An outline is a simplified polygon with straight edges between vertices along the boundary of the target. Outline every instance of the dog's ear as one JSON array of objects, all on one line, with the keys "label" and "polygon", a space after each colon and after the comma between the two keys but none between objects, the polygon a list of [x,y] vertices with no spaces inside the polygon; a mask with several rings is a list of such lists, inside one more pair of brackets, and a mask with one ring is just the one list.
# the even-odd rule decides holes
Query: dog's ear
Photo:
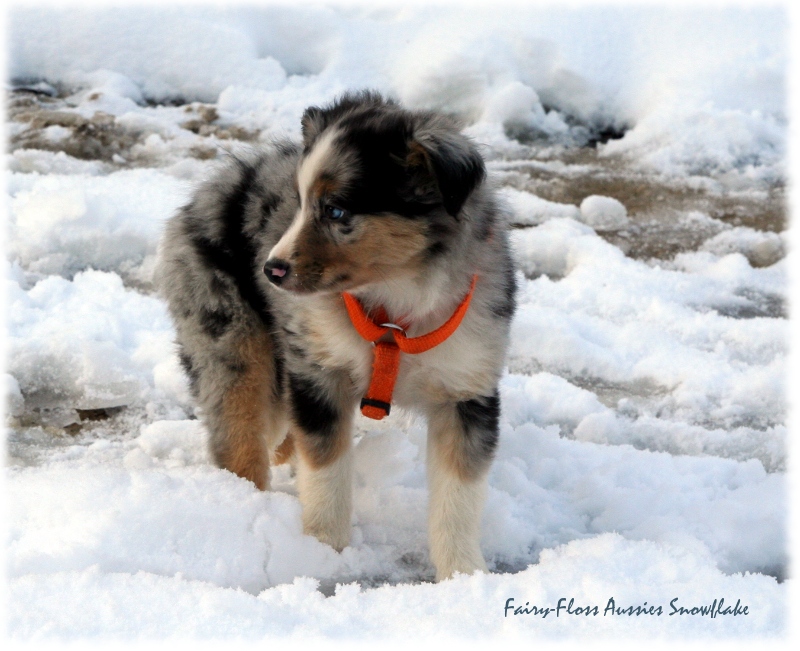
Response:
[{"label": "dog's ear", "polygon": [[456,131],[446,130],[418,132],[409,146],[407,164],[416,179],[418,193],[430,193],[430,181],[434,182],[437,193],[447,213],[456,218],[468,197],[485,177],[486,172],[483,159],[474,144],[466,137]]},{"label": "dog's ear", "polygon": [[325,117],[325,112],[319,107],[313,106],[306,109],[301,119],[301,126],[303,143],[305,148],[309,148],[318,135],[322,132],[327,124]]}]

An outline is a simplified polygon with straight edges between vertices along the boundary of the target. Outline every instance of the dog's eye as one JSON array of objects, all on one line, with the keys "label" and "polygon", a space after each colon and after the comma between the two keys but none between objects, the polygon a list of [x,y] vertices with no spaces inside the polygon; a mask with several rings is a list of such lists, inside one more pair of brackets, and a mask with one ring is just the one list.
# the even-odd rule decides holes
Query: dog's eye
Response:
[{"label": "dog's eye", "polygon": [[338,207],[328,204],[326,204],[323,209],[325,217],[331,220],[336,221],[343,219],[347,215],[347,211]]}]

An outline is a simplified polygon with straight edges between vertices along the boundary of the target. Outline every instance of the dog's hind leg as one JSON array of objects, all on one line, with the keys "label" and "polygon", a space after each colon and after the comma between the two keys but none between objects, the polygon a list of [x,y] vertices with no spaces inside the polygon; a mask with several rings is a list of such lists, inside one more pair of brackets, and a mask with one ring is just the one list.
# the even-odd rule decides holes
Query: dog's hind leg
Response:
[{"label": "dog's hind leg", "polygon": [[498,438],[499,399],[496,394],[471,400],[435,406],[429,413],[427,458],[429,493],[429,539],[431,559],[436,569],[436,581],[451,577],[456,572],[470,574],[477,570],[487,571],[486,565],[480,550],[480,522],[486,494],[488,471]]},{"label": "dog's hind leg", "polygon": [[[276,364],[271,337],[264,331],[241,334],[237,342],[226,349],[222,359],[206,359],[207,363],[196,371],[193,380],[205,421],[210,433],[210,449],[217,465],[253,482],[261,490],[269,489],[269,452],[280,444],[286,433],[288,424],[281,396],[280,379],[276,371]],[[208,358],[208,348],[204,357]]]},{"label": "dog's hind leg", "polygon": [[352,495],[352,422],[354,405],[348,397],[337,401],[336,395],[345,395],[346,391],[337,391],[328,384],[327,391],[319,381],[289,374],[289,392],[293,425],[291,430],[297,456],[297,483],[303,511],[302,517],[304,533],[315,536],[321,541],[340,551],[349,544],[351,529]]}]

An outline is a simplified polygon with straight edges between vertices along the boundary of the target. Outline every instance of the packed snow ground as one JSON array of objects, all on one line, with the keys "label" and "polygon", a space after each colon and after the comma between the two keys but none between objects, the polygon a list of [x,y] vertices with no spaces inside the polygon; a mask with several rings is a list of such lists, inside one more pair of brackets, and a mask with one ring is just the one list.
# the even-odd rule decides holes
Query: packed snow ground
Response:
[{"label": "packed snow ground", "polygon": [[[9,15],[10,71],[15,87],[9,110],[7,281],[8,541],[9,631],[17,639],[318,636],[335,638],[440,634],[468,638],[673,637],[733,638],[781,636],[787,627],[786,461],[787,243],[781,203],[785,174],[785,14],[779,9],[516,9],[511,13],[473,11],[461,18],[452,8],[336,9],[310,7],[253,9],[17,9]],[[176,356],[166,307],[152,289],[160,229],[228,150],[268,145],[275,136],[297,137],[302,109],[349,89],[369,86],[391,94],[410,105],[458,112],[487,155],[491,175],[511,213],[520,289],[507,373],[502,380],[501,437],[484,515],[482,547],[492,573],[434,584],[426,547],[425,423],[402,411],[380,424],[358,417],[353,543],[340,554],[301,533],[300,508],[289,467],[276,467],[270,494],[212,465]],[[563,596],[577,607],[598,606],[601,615],[505,615],[506,600],[555,609]],[[674,598],[684,607],[741,601],[747,616],[669,615]],[[611,597],[617,607],[662,606],[663,616],[602,615]]]}]

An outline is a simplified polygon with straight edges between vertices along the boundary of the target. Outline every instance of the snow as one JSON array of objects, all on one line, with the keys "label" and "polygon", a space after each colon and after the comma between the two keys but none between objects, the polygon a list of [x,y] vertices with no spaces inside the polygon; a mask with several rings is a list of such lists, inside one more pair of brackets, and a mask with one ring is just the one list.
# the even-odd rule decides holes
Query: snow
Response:
[{"label": "snow", "polygon": [[784,256],[788,245],[785,237],[777,233],[759,231],[745,227],[738,227],[733,229],[721,232],[703,243],[701,250],[710,252],[719,256],[738,252],[744,255],[755,266],[764,267],[769,266]]},{"label": "snow", "polygon": [[392,5],[338,11],[329,7],[200,8],[17,8],[9,20],[10,74],[16,78],[46,79],[84,88],[107,98],[102,110],[118,115],[140,111],[133,103],[143,97],[158,101],[178,98],[218,103],[224,117],[274,133],[297,133],[302,108],[350,87],[376,87],[415,107],[448,109],[469,118],[476,133],[496,133],[491,145],[503,148],[509,141],[495,126],[570,142],[583,139],[594,125],[634,126],[622,139],[605,144],[604,154],[623,153],[671,175],[721,170],[771,179],[780,175],[786,124],[783,76],[788,36],[781,7],[741,8],[730,7],[675,11],[662,7],[585,7],[578,13],[545,6],[516,4],[507,13],[476,5],[463,14],[448,6]]},{"label": "snow", "polygon": [[10,279],[7,296],[10,318],[8,337],[9,371],[19,384],[30,407],[94,409],[122,406],[136,402],[151,387],[155,389],[154,372],[174,355],[173,344],[174,333],[163,303],[159,299],[126,289],[117,274],[88,270],[77,274],[72,281],[52,274],[37,283],[27,292]]},{"label": "snow", "polygon": [[[119,638],[155,638],[256,639],[285,637],[347,641],[357,635],[365,640],[467,640],[486,642],[499,636],[509,641],[560,639],[568,632],[574,638],[617,640],[621,637],[649,638],[680,630],[687,637],[716,640],[764,640],[786,625],[785,612],[775,606],[775,585],[763,575],[728,576],[715,569],[705,554],[652,543],[632,543],[612,533],[584,541],[576,541],[543,555],[540,563],[514,575],[461,577],[442,585],[407,585],[363,591],[357,584],[341,585],[333,596],[324,598],[313,579],[303,578],[256,595],[191,580],[176,581],[154,573],[63,572],[46,576],[32,574],[20,581],[16,595],[26,601],[37,599],[37,613],[17,611],[9,624],[27,638],[39,632],[39,617],[49,621],[48,638],[69,637],[77,627],[89,638],[107,634]],[[676,607],[710,606],[709,594],[746,595],[749,616],[697,617],[673,615],[669,603],[679,595]],[[561,598],[565,609],[571,596],[579,606],[596,606],[602,614],[613,597],[616,608],[639,607],[645,602],[664,605],[662,616],[634,617],[627,615],[554,615]],[[553,610],[546,616],[502,616],[509,597],[515,600],[514,606],[532,605]],[[641,599],[641,582],[630,582],[633,569],[648,586],[647,599]],[[144,616],[136,622],[119,616],[119,612],[138,611]],[[415,613],[412,622],[405,617],[408,612]]]},{"label": "snow", "polygon": [[[515,319],[509,364],[516,371],[548,370],[561,372],[586,384],[638,385],[637,396],[616,407],[625,416],[647,416],[657,413],[663,425],[676,419],[673,443],[660,431],[657,444],[676,452],[688,452],[705,438],[716,438],[718,428],[730,429],[747,426],[739,436],[749,455],[755,454],[770,467],[785,465],[784,428],[773,421],[774,414],[782,412],[788,323],[777,319],[732,319],[723,314],[745,309],[750,298],[781,291],[784,263],[754,270],[740,253],[718,257],[704,251],[677,255],[674,269],[645,265],[624,256],[618,249],[596,235],[592,229],[567,219],[553,219],[535,229],[514,231],[513,240],[523,271],[538,278],[523,285],[522,304]],[[709,433],[700,430],[683,445],[687,424],[707,426]],[[606,439],[595,422],[591,428],[593,440]],[[613,427],[617,441],[626,440],[625,428]],[[739,446],[731,443],[729,455]]]},{"label": "snow", "polygon": [[610,231],[624,229],[629,223],[625,206],[619,201],[611,197],[595,195],[590,195],[583,200],[580,205],[580,221],[590,226],[597,231]]},{"label": "snow", "polygon": [[500,192],[500,196],[512,211],[514,225],[527,226],[539,225],[548,219],[556,217],[566,217],[574,219],[580,219],[580,211],[576,206],[548,201],[528,192],[521,191],[510,187],[503,187]]},{"label": "snow", "polygon": [[[37,176],[11,174],[9,180],[10,191],[14,197],[10,205],[9,234],[9,254],[29,271],[71,277],[76,271],[90,267],[101,270],[112,270],[130,274],[143,272],[142,267],[153,260],[157,240],[164,223],[189,197],[189,186],[154,170],[134,169],[98,176],[75,173],[66,175],[54,174]],[[25,187],[16,186],[17,180],[21,180]],[[144,280],[153,281],[148,275]]]},{"label": "snow", "polygon": [[[789,590],[787,376],[790,328],[785,307],[792,252],[786,231],[729,218],[728,205],[763,207],[785,180],[787,17],[782,7],[516,6],[509,10],[411,5],[369,8],[324,6],[18,7],[9,13],[9,76],[50,99],[12,112],[7,133],[6,355],[8,631],[18,641],[317,638],[341,640],[438,638],[523,640],[614,639],[779,639],[786,634]],[[456,112],[489,160],[490,175],[509,214],[520,289],[507,370],[501,381],[501,437],[490,477],[481,544],[491,572],[433,584],[426,539],[425,426],[418,417],[399,410],[381,424],[357,417],[352,542],[341,554],[303,533],[295,480],[287,466],[275,467],[269,494],[213,464],[178,360],[166,305],[153,291],[153,268],[163,224],[228,152],[263,145],[276,136],[298,137],[302,109],[364,85],[377,88],[412,106]],[[688,236],[675,253],[643,255],[640,239],[656,216]],[[675,597],[680,605],[745,604],[749,615],[669,615]],[[665,193],[648,213],[619,180]],[[603,615],[612,596],[617,607],[663,606],[662,616]],[[554,610],[547,615],[512,615],[504,610],[507,600]],[[561,599],[600,610],[598,616],[555,614]],[[609,180],[603,190],[568,193],[589,177]],[[709,204],[679,203],[694,192],[706,192]]]}]

